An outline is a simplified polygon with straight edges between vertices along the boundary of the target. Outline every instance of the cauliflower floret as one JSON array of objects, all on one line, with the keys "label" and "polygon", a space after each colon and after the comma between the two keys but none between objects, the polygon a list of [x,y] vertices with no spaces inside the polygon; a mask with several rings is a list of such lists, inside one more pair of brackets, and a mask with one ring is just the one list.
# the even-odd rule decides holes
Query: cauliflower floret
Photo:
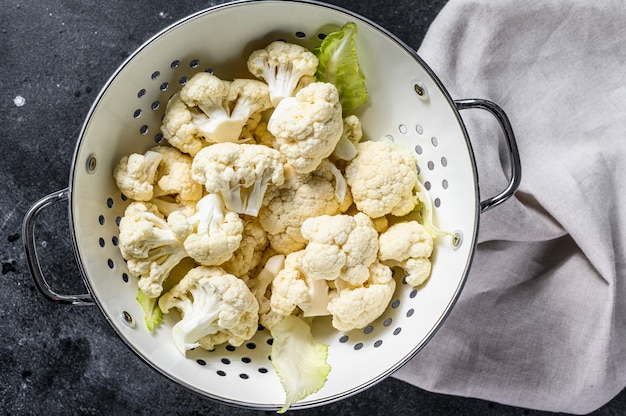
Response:
[{"label": "cauliflower floret", "polygon": [[184,242],[184,247],[189,256],[202,265],[209,266],[219,265],[229,260],[240,245],[244,228],[243,220],[236,213],[225,210],[221,198],[214,194],[209,194],[200,199],[196,206],[196,213],[188,218],[180,211],[172,212],[168,218],[173,230]]},{"label": "cauliflower floret", "polygon": [[268,122],[268,131],[274,135],[280,151],[284,156],[289,164],[293,166],[297,173],[304,174],[315,170],[322,160],[330,156],[333,152],[343,133],[343,123],[342,112],[336,87],[328,83],[315,82],[308,85],[296,93],[295,97],[289,97],[282,100],[275,109]]},{"label": "cauliflower floret", "polygon": [[166,216],[174,210],[184,210],[189,211],[202,196],[202,186],[193,180],[191,176],[192,158],[175,147],[165,146],[155,146],[147,151],[144,155],[138,154],[132,154],[121,159],[114,169],[114,177],[119,188],[124,195],[135,201],[146,201],[157,205],[160,212]]},{"label": "cauliflower floret", "polygon": [[158,196],[168,195],[173,197],[179,201],[197,202],[202,196],[203,191],[201,185],[193,180],[191,175],[192,157],[173,147],[165,146],[159,146],[149,149],[162,155],[162,159],[157,172],[158,179],[156,183],[157,187],[154,193]]},{"label": "cauliflower floret", "polygon": [[377,260],[369,266],[369,278],[361,285],[356,286],[350,285],[341,279],[335,280],[336,293],[328,303],[327,309],[333,317],[332,324],[335,329],[342,331],[347,331],[364,328],[383,314],[390,302],[396,287],[396,283],[392,276],[391,269]]},{"label": "cauliflower floret", "polygon": [[335,159],[348,161],[353,159],[357,153],[356,144],[360,142],[363,136],[361,121],[356,115],[349,115],[343,119],[343,133],[332,154],[333,161]]},{"label": "cauliflower floret", "polygon": [[[269,89],[267,84],[258,80],[248,79],[234,79],[231,85],[230,98],[232,109],[230,116],[231,120],[242,125],[249,125],[250,128],[254,128],[261,120],[261,114],[272,107],[269,95]],[[246,122],[252,121],[251,124]]]},{"label": "cauliflower floret", "polygon": [[299,267],[304,251],[297,251],[287,255],[284,261],[284,266],[277,274],[273,280],[271,286],[270,307],[274,312],[284,316],[291,315],[299,303],[304,303],[309,296],[308,289],[304,274],[300,271]]},{"label": "cauliflower floret", "polygon": [[269,183],[280,186],[284,181],[284,172],[281,154],[276,150],[263,145],[253,144],[218,143],[205,148],[197,154],[193,161],[192,168],[192,176],[194,180],[204,185],[207,192],[216,194],[220,196],[229,210],[237,213],[257,216]]},{"label": "cauliflower floret", "polygon": [[211,73],[207,72],[198,72],[188,79],[180,92],[180,98],[188,107],[196,107],[203,112],[209,117],[214,116],[219,118],[224,117],[228,117],[229,112],[228,107],[228,103],[230,95],[230,89],[231,81],[223,80]]},{"label": "cauliflower floret", "polygon": [[300,83],[310,83],[316,72],[319,61],[315,54],[300,45],[281,41],[276,41],[271,43],[263,49],[256,50],[249,57],[247,63],[248,69],[252,75],[265,81],[268,85],[272,105],[276,107],[283,98],[292,96]]},{"label": "cauliflower floret", "polygon": [[180,92],[180,98],[189,108],[196,108],[200,110],[200,115],[192,120],[204,138],[209,142],[218,142],[214,137],[220,134],[225,134],[220,128],[227,130],[226,122],[229,118],[230,109],[229,108],[230,88],[231,82],[226,80],[221,79],[211,73],[205,72],[199,72],[192,76],[185,84]]},{"label": "cauliflower floret", "polygon": [[129,198],[138,201],[147,201],[152,200],[157,171],[163,157],[160,153],[148,150],[145,154],[132,153],[128,156],[122,157],[114,169],[113,174],[115,182],[122,193]]},{"label": "cauliflower floret", "polygon": [[236,276],[242,278],[261,263],[264,251],[269,243],[266,232],[261,226],[257,217],[245,216],[241,243],[230,259],[221,265],[227,272]]},{"label": "cauliflower floret", "polygon": [[169,313],[172,308],[178,309],[182,317],[172,328],[172,334],[174,342],[183,355],[189,350],[199,346],[210,351],[216,346],[227,342],[233,346],[238,346],[251,338],[256,333],[258,326],[258,302],[243,280],[225,272],[221,267],[211,267],[199,266],[190,270],[177,285],[159,299],[159,306],[164,313]]},{"label": "cauliflower floret", "polygon": [[303,237],[308,241],[302,261],[301,269],[310,278],[316,280],[334,280],[339,278],[354,286],[362,284],[369,278],[369,266],[377,259],[378,251],[378,235],[369,216],[359,212],[355,215],[325,215],[308,219],[303,222],[301,229]]},{"label": "cauliflower floret", "polygon": [[198,107],[205,117],[194,117],[193,122],[207,141],[216,143],[227,142],[238,142],[243,129],[249,119],[258,115],[271,107],[269,96],[269,90],[267,84],[257,80],[249,79],[236,79],[232,82],[223,80],[208,72],[200,72],[192,76],[181,90],[180,94],[181,100],[191,107]]},{"label": "cauliflower floret", "polygon": [[191,108],[181,100],[180,93],[176,93],[170,99],[166,107],[163,121],[161,127],[161,132],[168,143],[178,149],[182,152],[194,156],[204,147],[209,144],[204,139],[195,120],[207,118],[198,108]]},{"label": "cauliflower floret", "polygon": [[431,235],[424,226],[415,221],[404,221],[392,225],[383,233],[379,237],[379,260],[390,267],[400,267],[405,271],[406,275],[405,279],[408,284],[415,287],[422,285],[430,275],[431,265],[430,257],[433,250],[433,240]]},{"label": "cauliflower floret", "polygon": [[308,174],[298,175],[288,164],[285,168],[285,183],[281,186],[273,187],[268,189],[259,214],[259,220],[262,226],[268,233],[268,238],[273,249],[280,253],[285,254],[303,249],[306,243],[299,229],[306,218],[327,214],[332,215],[346,211],[352,203],[352,198],[344,178],[340,171],[329,160],[323,160],[316,170]]},{"label": "cauliflower floret", "polygon": [[188,257],[182,241],[173,231],[171,226],[153,204],[145,202],[132,202],[126,209],[119,225],[119,247],[123,258],[127,260],[127,266],[130,273],[139,278],[138,283],[139,288],[149,297],[158,297],[163,289],[163,283],[175,266],[179,264],[182,259]]},{"label": "cauliflower floret", "polygon": [[284,262],[284,267],[278,272],[273,281],[271,287],[270,306],[273,313],[284,316],[290,315],[296,311],[296,308],[300,309],[305,317],[320,316],[328,315],[327,305],[330,299],[331,293],[328,280],[320,279],[314,280],[305,274],[302,270],[301,265],[305,252],[303,250],[286,255]]},{"label": "cauliflower floret", "polygon": [[411,151],[386,140],[366,141],[356,144],[358,155],[348,163],[345,173],[346,180],[351,189],[352,195],[357,208],[372,218],[376,218],[391,214],[395,216],[403,216],[409,214],[415,207],[418,202],[416,193],[419,188],[416,160]]},{"label": "cauliflower floret", "polygon": [[270,286],[276,276],[283,268],[285,260],[285,255],[277,254],[268,258],[263,267],[256,277],[249,279],[246,283],[255,296],[259,304],[259,321],[265,328],[270,329],[283,318],[283,315],[277,314],[271,310],[270,299],[271,294],[270,290]]}]

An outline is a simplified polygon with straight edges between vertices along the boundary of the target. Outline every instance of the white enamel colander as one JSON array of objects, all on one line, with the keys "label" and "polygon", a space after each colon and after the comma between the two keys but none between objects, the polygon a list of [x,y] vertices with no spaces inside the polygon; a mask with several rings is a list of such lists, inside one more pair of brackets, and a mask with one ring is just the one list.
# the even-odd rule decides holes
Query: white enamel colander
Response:
[{"label": "white enamel colander", "polygon": [[[267,410],[281,408],[285,394],[270,361],[271,338],[267,330],[259,331],[253,339],[239,347],[224,345],[208,351],[197,349],[184,359],[172,341],[170,331],[174,321],[168,316],[153,334],[143,326],[143,314],[136,300],[137,281],[129,275],[117,246],[118,224],[128,202],[122,197],[112,177],[113,168],[122,156],[144,151],[163,140],[159,128],[168,99],[197,71],[211,70],[220,78],[251,77],[245,65],[248,54],[278,38],[314,48],[325,35],[351,21],[358,25],[357,42],[360,62],[370,94],[369,103],[359,111],[366,138],[388,137],[416,152],[421,179],[433,199],[435,223],[441,228],[457,235],[436,240],[431,278],[424,287],[416,290],[401,282],[386,313],[366,328],[343,333],[332,329],[329,319],[317,318],[313,326],[314,336],[330,346],[328,359],[332,369],[324,388],[291,408],[312,407],[336,401],[356,393],[387,377],[414,356],[439,328],[459,295],[471,264],[481,212],[506,201],[517,189],[520,179],[520,163],[514,137],[506,115],[497,105],[485,100],[452,100],[439,80],[413,50],[377,24],[342,8],[317,2],[261,0],[229,3],[196,13],[176,23],[151,38],[125,61],[103,88],[86,118],[75,151],[69,186],[37,201],[25,216],[23,230],[28,261],[36,285],[47,298],[60,303],[96,304],[125,343],[142,359],[171,380],[205,396],[234,405]],[[35,222],[42,209],[57,201],[69,201],[70,228],[77,258],[89,294],[65,295],[56,293],[44,279],[35,248]],[[468,108],[485,109],[498,120],[508,145],[511,170],[508,186],[498,195],[481,201],[473,152],[459,110]]]}]

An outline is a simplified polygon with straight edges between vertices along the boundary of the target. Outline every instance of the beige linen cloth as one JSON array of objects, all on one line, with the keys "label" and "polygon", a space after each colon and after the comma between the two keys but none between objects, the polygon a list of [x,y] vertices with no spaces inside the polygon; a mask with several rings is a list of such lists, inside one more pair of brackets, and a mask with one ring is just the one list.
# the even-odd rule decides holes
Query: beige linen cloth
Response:
[{"label": "beige linen cloth", "polygon": [[[626,386],[626,6],[623,0],[600,1],[580,0],[451,0],[432,24],[418,52],[455,98],[486,98],[499,104],[509,116],[517,138],[523,170],[521,185],[514,198],[482,214],[476,255],[465,287],[457,303],[440,330],[417,356],[393,376],[430,391],[478,398],[526,408],[578,414],[589,413],[609,401]],[[476,155],[483,201],[506,187],[507,160],[497,125],[479,110],[464,110],[461,114],[466,123]]]}]

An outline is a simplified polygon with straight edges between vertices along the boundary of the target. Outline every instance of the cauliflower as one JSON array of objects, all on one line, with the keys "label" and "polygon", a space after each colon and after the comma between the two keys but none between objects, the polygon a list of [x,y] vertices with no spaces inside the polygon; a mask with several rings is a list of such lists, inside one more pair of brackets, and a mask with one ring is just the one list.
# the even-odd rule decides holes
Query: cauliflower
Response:
[{"label": "cauliflower", "polygon": [[285,255],[277,254],[268,258],[263,267],[257,276],[247,281],[247,285],[255,296],[259,304],[259,323],[268,329],[272,329],[284,316],[276,313],[271,310],[270,300],[269,296],[271,295],[270,286],[278,273],[284,267]]},{"label": "cauliflower", "polygon": [[250,118],[271,107],[268,85],[260,81],[249,79],[236,79],[232,82],[223,80],[208,72],[200,72],[191,77],[180,92],[180,99],[190,107],[198,107],[205,117],[194,117],[193,122],[207,141],[217,143],[238,141],[244,127]]},{"label": "cauliflower", "polygon": [[405,271],[406,275],[405,279],[408,284],[415,287],[422,285],[430,275],[431,265],[430,259],[433,249],[433,240],[426,228],[416,221],[404,221],[392,225],[383,233],[379,237],[379,250],[378,257],[381,262],[391,267],[400,267]]},{"label": "cauliflower", "polygon": [[230,114],[231,120],[242,125],[242,129],[252,118],[252,127],[256,126],[260,121],[262,112],[273,107],[270,100],[268,84],[260,81],[251,79],[234,79],[231,85],[230,97],[232,109]]},{"label": "cauliflower", "polygon": [[395,216],[403,216],[409,214],[419,201],[415,193],[419,188],[416,160],[411,151],[386,140],[379,141],[365,141],[357,144],[357,156],[347,164],[345,172],[346,181],[351,188],[352,195],[357,208],[372,218],[376,218],[391,214]]},{"label": "cauliflower", "polygon": [[177,93],[172,96],[167,104],[161,128],[161,132],[168,143],[178,149],[182,152],[194,156],[204,147],[209,144],[204,139],[196,121],[207,117],[198,109],[189,107],[180,97],[180,93]]},{"label": "cauliflower", "polygon": [[201,198],[203,193],[202,186],[193,180],[191,175],[192,157],[173,147],[165,146],[156,146],[149,151],[158,152],[162,157],[157,172],[158,179],[156,183],[157,187],[154,193],[158,196],[168,195],[173,197],[179,201],[196,202]]},{"label": "cauliflower", "polygon": [[276,107],[283,98],[293,96],[300,83],[305,83],[316,74],[319,59],[310,51],[300,45],[280,41],[276,41],[269,44],[265,48],[254,51],[249,57],[247,63],[248,69],[252,75],[265,81],[268,85],[272,105]]},{"label": "cauliflower", "polygon": [[160,298],[158,304],[163,313],[169,313],[172,308],[178,309],[182,317],[172,328],[172,334],[174,343],[184,356],[188,350],[199,346],[210,351],[216,346],[227,342],[233,346],[238,346],[251,338],[256,333],[258,325],[258,302],[243,280],[225,272],[221,267],[213,267],[199,266],[190,270],[181,280],[178,284]]},{"label": "cauliflower", "polygon": [[158,297],[163,289],[163,283],[175,266],[179,264],[182,259],[188,257],[181,239],[174,233],[172,228],[154,204],[143,202],[132,202],[126,209],[119,225],[119,247],[123,258],[127,260],[127,266],[130,273],[139,278],[138,283],[139,288],[149,297]]},{"label": "cauliflower", "polygon": [[195,73],[169,101],[160,128],[170,146],[155,146],[143,154],[132,154],[120,160],[113,173],[121,192],[132,200],[120,222],[119,247],[131,273],[139,278],[137,300],[144,311],[147,328],[152,331],[172,309],[178,309],[181,318],[172,326],[173,341],[182,354],[198,346],[209,350],[226,342],[236,347],[252,337],[260,326],[269,329],[274,341],[271,357],[287,396],[280,413],[323,386],[328,375],[327,346],[314,341],[310,328],[314,317],[327,316],[336,330],[349,331],[366,327],[385,313],[398,283],[393,277],[393,268],[404,269],[406,283],[417,288],[430,277],[434,237],[449,235],[432,224],[432,200],[418,179],[417,161],[412,151],[384,139],[364,142],[361,120],[352,111],[368,100],[367,88],[356,58],[356,24],[349,23],[328,37],[312,52],[298,45],[278,41],[250,54],[246,65],[255,79],[224,80],[208,72]]},{"label": "cauliflower", "polygon": [[136,201],[146,201],[158,206],[160,212],[167,216],[171,212],[175,210],[187,210],[201,198],[203,190],[201,185],[194,181],[191,176],[192,158],[175,147],[167,146],[156,146],[151,148],[143,155],[134,153],[121,159],[114,169],[114,177],[119,188],[125,196]]},{"label": "cauliflower", "polygon": [[288,165],[285,169],[285,181],[283,185],[268,189],[259,214],[259,220],[262,226],[268,233],[268,238],[273,249],[280,253],[285,254],[302,249],[307,244],[300,231],[300,227],[306,218],[327,214],[332,215],[346,211],[352,203],[352,198],[344,178],[340,171],[328,160],[323,160],[316,170],[308,174],[299,175]]},{"label": "cauliflower", "polygon": [[196,107],[208,117],[228,118],[229,113],[228,104],[230,96],[230,89],[231,81],[223,80],[211,73],[207,72],[198,72],[188,79],[188,80],[180,91],[180,98],[188,107]]},{"label": "cauliflower", "polygon": [[160,153],[148,150],[145,154],[132,153],[128,156],[123,156],[115,167],[113,173],[114,179],[121,192],[128,198],[138,201],[147,201],[153,198],[154,184],[158,167],[163,157]]},{"label": "cauliflower", "polygon": [[301,230],[303,236],[308,242],[303,255],[301,266],[302,271],[313,280],[334,280],[340,278],[353,286],[363,284],[369,277],[369,267],[378,257],[378,234],[370,218],[366,215],[360,212],[355,215],[337,215],[333,216],[325,215],[304,220]]},{"label": "cauliflower", "polygon": [[353,286],[340,279],[335,280],[336,294],[327,304],[327,309],[333,317],[332,324],[335,329],[342,331],[349,331],[355,329],[361,329],[368,325],[383,314],[390,302],[396,287],[396,282],[393,278],[391,269],[377,260],[369,266],[368,279],[362,285]]},{"label": "cauliflower", "polygon": [[342,112],[336,87],[328,83],[315,82],[310,84],[297,92],[295,96],[283,99],[275,109],[270,118],[267,126],[268,130],[275,138],[278,145],[278,149],[284,156],[289,164],[293,166],[297,173],[302,174],[309,173],[317,168],[321,161],[332,154],[343,133],[343,123]]},{"label": "cauliflower", "polygon": [[261,263],[264,251],[269,243],[266,233],[261,226],[257,217],[246,216],[243,220],[243,226],[242,239],[239,246],[230,259],[221,265],[227,272],[236,276],[242,278]]},{"label": "cauliflower", "polygon": [[357,153],[356,144],[360,142],[363,136],[361,121],[356,115],[349,115],[343,119],[343,130],[342,135],[335,148],[332,154],[332,158],[335,159],[348,161],[353,159]]},{"label": "cauliflower", "polygon": [[225,210],[221,198],[214,194],[207,194],[196,205],[196,213],[188,218],[180,211],[172,212],[168,218],[173,230],[184,242],[184,247],[188,255],[201,265],[208,266],[219,265],[229,260],[240,245],[244,228],[243,221],[236,213]]},{"label": "cauliflower", "polygon": [[252,144],[219,143],[204,148],[195,156],[192,166],[192,176],[194,180],[204,185],[207,192],[216,194],[220,196],[229,210],[237,213],[257,216],[269,183],[280,186],[284,181],[284,170],[281,155],[278,151],[263,145]]},{"label": "cauliflower", "polygon": [[284,316],[288,316],[294,313],[298,307],[305,317],[320,316],[328,315],[327,305],[330,299],[330,288],[327,280],[322,279],[314,280],[302,271],[301,266],[305,253],[302,249],[301,251],[291,253],[286,256],[284,262],[284,267],[276,274],[271,287],[270,306],[273,313]]}]

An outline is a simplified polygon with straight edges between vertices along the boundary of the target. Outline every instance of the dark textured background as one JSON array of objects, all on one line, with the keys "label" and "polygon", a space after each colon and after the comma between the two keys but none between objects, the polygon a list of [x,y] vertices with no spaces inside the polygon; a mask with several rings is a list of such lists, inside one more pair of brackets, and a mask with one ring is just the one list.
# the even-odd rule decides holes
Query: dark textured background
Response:
[{"label": "dark textured background", "polygon": [[[254,415],[266,413],[229,407],[205,399],[178,386],[148,367],[130,351],[116,335],[97,308],[56,305],[44,299],[35,288],[27,267],[20,230],[24,213],[39,198],[67,186],[74,148],[83,121],[99,90],[124,59],[153,34],[186,15],[211,6],[217,2],[194,0],[180,1],[152,0],[99,2],[92,0],[5,0],[0,15],[0,121],[4,162],[0,166],[0,236],[2,268],[0,298],[0,409],[4,414],[83,414]],[[458,398],[429,393],[390,378],[358,395],[325,407],[297,412],[303,415],[548,415],[544,413],[474,399]],[[37,224],[37,241],[44,272],[58,291],[64,293],[84,291],[72,251],[66,204],[56,204],[42,213]],[[380,24],[417,49],[426,30],[446,0],[351,1],[332,0],[337,4],[359,13]],[[626,394],[621,395],[593,415],[626,415]],[[13,101],[19,95],[26,99],[20,107]]]}]

